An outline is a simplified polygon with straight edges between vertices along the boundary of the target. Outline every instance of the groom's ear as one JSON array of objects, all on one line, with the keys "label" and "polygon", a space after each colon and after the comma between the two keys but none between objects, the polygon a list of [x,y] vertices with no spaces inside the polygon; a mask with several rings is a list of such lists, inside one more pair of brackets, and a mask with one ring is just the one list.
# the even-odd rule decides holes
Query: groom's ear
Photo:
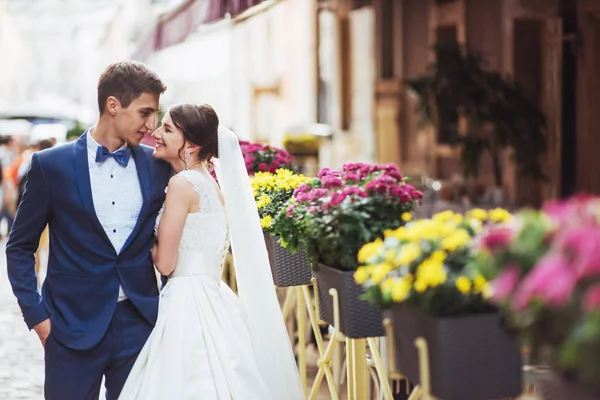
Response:
[{"label": "groom's ear", "polygon": [[109,96],[106,101],[106,105],[105,109],[113,116],[115,116],[118,112],[121,107],[121,103],[120,102],[117,98],[113,96]]}]

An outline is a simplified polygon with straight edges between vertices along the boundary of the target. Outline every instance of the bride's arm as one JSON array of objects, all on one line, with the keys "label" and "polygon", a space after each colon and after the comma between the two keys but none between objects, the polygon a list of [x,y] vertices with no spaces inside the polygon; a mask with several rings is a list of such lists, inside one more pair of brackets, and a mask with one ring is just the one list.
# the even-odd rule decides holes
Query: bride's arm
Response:
[{"label": "bride's arm", "polygon": [[153,258],[154,264],[157,269],[162,275],[167,276],[173,272],[177,262],[179,244],[186,218],[193,204],[198,204],[197,196],[189,182],[183,176],[174,176],[169,182],[162,216],[159,223],[158,230],[157,245],[153,252]]}]

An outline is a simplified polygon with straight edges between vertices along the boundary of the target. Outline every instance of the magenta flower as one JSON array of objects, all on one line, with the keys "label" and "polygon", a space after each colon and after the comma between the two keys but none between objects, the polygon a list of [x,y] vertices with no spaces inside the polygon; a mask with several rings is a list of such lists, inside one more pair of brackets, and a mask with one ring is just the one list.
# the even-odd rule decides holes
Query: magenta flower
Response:
[{"label": "magenta flower", "polygon": [[506,247],[511,241],[514,235],[514,231],[509,228],[505,227],[496,227],[491,229],[486,235],[482,237],[481,246],[491,252],[492,254]]},{"label": "magenta flower", "polygon": [[507,299],[513,292],[517,285],[520,274],[518,267],[515,265],[510,265],[503,270],[492,282],[492,296],[494,300],[499,301],[503,301]]},{"label": "magenta flower", "polygon": [[342,192],[337,192],[333,194],[331,200],[331,205],[335,207],[336,206],[340,205],[347,197],[347,194],[346,194]]},{"label": "magenta flower", "polygon": [[368,193],[364,191],[361,187],[355,186],[351,186],[349,187],[345,187],[342,191],[343,194],[347,196],[354,195],[365,198],[368,197]]},{"label": "magenta flower", "polygon": [[584,311],[590,312],[600,309],[600,284],[596,284],[588,289],[584,295],[582,307],[583,306]]},{"label": "magenta flower", "polygon": [[330,176],[322,178],[322,183],[323,187],[328,188],[337,188],[343,186],[343,184],[342,180],[336,177]]},{"label": "magenta flower", "polygon": [[294,209],[294,205],[291,205],[287,207],[286,212],[286,216],[288,217],[292,217],[293,215]]},{"label": "magenta flower", "polygon": [[600,274],[600,228],[597,226],[580,226],[568,230],[557,238],[560,247],[566,256],[571,261],[578,278],[584,278]]},{"label": "magenta flower", "polygon": [[557,308],[564,306],[570,298],[576,283],[576,278],[572,270],[563,256],[559,254],[548,254],[540,260],[534,268],[524,279],[515,297],[514,307],[518,310],[525,308],[532,299],[537,298],[543,301],[549,306]]}]

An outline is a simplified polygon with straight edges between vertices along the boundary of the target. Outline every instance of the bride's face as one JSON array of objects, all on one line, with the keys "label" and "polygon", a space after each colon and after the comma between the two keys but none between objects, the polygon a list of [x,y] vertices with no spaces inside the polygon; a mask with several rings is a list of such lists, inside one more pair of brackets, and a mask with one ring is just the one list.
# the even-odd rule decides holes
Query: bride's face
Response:
[{"label": "bride's face", "polygon": [[161,159],[172,162],[173,161],[182,159],[180,153],[185,143],[184,135],[173,123],[169,113],[167,112],[164,116],[161,125],[152,135],[156,142],[154,153],[153,152],[155,158]]}]

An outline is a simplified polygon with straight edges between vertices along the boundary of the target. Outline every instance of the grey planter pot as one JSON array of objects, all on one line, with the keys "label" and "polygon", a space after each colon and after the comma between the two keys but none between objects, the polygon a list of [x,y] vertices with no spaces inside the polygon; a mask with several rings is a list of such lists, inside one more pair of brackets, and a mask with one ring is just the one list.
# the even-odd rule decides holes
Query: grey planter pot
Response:
[{"label": "grey planter pot", "polygon": [[306,252],[302,249],[292,255],[289,250],[281,246],[278,241],[280,237],[265,235],[265,241],[267,246],[274,283],[278,287],[284,287],[306,285],[311,284],[312,273]]},{"label": "grey planter pot", "polygon": [[543,400],[596,400],[600,399],[600,394],[595,394],[580,385],[576,382],[568,380],[553,370],[542,371],[537,373],[539,390],[542,396]]},{"label": "grey planter pot", "polygon": [[340,325],[339,328],[343,334],[350,338],[358,339],[359,338],[376,337],[385,335],[382,323],[382,310],[373,306],[358,297],[365,293],[363,288],[355,283],[353,275],[355,271],[343,271],[320,264],[319,269],[316,273],[318,283],[319,305],[321,318],[332,325],[334,324],[333,301],[333,297],[329,294],[329,290],[334,287],[337,291],[339,296]]},{"label": "grey planter pot", "polygon": [[407,306],[397,305],[389,312],[393,320],[396,364],[398,370],[416,384],[420,384],[419,353],[414,341],[420,336],[427,340],[429,358],[431,394],[438,398],[446,400],[479,400],[518,397],[522,392],[522,364],[520,346],[517,337],[505,329],[498,313],[482,314],[451,318],[434,318],[426,316]]}]

